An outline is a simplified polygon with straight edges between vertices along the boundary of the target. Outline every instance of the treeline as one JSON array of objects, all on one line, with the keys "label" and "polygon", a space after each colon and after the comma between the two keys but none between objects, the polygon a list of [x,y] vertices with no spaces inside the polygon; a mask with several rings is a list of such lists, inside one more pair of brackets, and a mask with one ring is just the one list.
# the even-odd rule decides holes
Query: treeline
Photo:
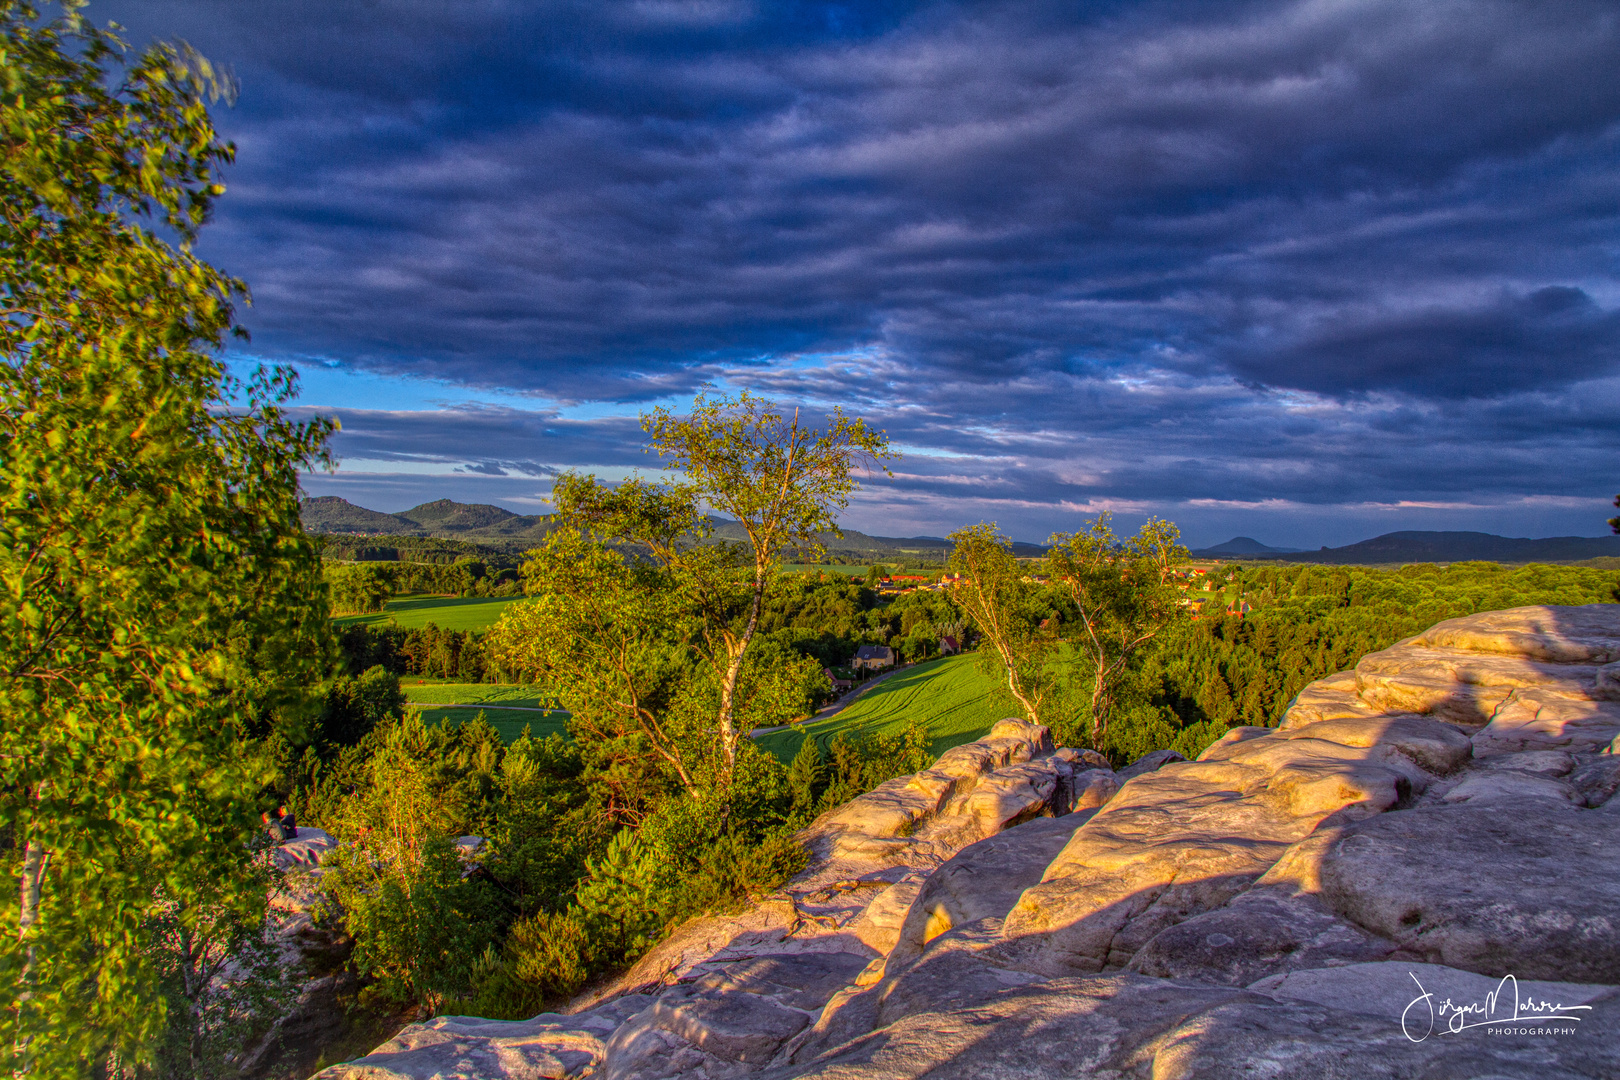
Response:
[{"label": "treeline", "polygon": [[1384,649],[1443,620],[1477,612],[1540,604],[1587,604],[1620,600],[1620,572],[1585,567],[1536,565],[1507,568],[1494,563],[1473,562],[1448,565],[1416,564],[1391,571],[1354,567],[1287,566],[1231,567],[1221,576],[1246,593],[1254,610],[1246,617],[1205,618],[1180,624],[1148,662],[1143,681],[1151,704],[1175,716],[1177,724],[1276,725],[1294,696],[1309,682],[1354,666],[1364,654]]},{"label": "treeline", "polygon": [[515,596],[521,593],[517,570],[510,568],[498,568],[477,559],[464,558],[449,564],[422,562],[324,562],[323,575],[329,588],[334,611],[341,613],[365,613],[383,610],[389,599],[397,595],[424,593],[450,594],[458,596]]},{"label": "treeline", "polygon": [[484,633],[470,630],[458,631],[431,624],[417,628],[404,628],[393,626],[369,626],[361,624],[342,627],[337,636],[347,674],[358,675],[376,666],[395,676],[416,676],[450,679],[473,683],[502,681],[499,672],[491,662],[484,647]]},{"label": "treeline", "polygon": [[401,536],[367,536],[329,533],[319,536],[323,556],[329,559],[350,562],[404,562],[448,565],[463,560],[474,560],[498,569],[515,569],[521,561],[520,555],[492,545],[435,537]]}]

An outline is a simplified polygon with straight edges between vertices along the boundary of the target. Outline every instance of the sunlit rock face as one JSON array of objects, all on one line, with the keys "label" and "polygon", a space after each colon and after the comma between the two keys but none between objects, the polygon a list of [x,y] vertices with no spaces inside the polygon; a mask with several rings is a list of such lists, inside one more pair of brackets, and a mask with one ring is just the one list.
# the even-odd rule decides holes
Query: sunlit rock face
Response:
[{"label": "sunlit rock face", "polygon": [[897,779],[825,815],[802,835],[813,860],[782,892],[742,915],[691,922],[612,985],[557,1013],[514,1024],[450,1017],[411,1027],[363,1059],[327,1070],[323,1077],[791,1078],[1236,1077],[1263,1061],[1267,1077],[1587,1077],[1620,1075],[1620,755],[1620,605],[1518,608],[1447,621],[1303,690],[1277,729],[1237,728],[1191,763],[1160,754],[1116,775],[1082,752],[1052,746],[1047,730],[1011,719],[917,775]]}]

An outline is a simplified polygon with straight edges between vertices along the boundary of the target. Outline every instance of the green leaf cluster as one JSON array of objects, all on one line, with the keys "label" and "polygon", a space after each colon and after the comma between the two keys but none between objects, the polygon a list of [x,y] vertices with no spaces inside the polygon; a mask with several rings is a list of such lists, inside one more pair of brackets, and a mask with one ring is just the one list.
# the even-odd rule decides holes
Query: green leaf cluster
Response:
[{"label": "green leaf cluster", "polygon": [[74,8],[48,21],[30,3],[0,2],[0,536],[0,828],[13,889],[0,890],[0,981],[12,990],[0,1017],[0,1050],[12,1069],[42,1076],[75,1075],[111,1054],[134,1069],[149,1063],[168,1020],[150,929],[159,906],[183,922],[210,908],[189,902],[208,881],[215,900],[251,923],[265,896],[244,843],[256,828],[255,796],[267,770],[243,742],[254,722],[296,715],[330,659],[330,634],[318,554],[298,522],[297,475],[325,460],[326,423],[295,423],[278,407],[293,390],[291,371],[262,372],[245,386],[229,378],[217,356],[245,287],[197,259],[188,247],[222,189],[215,171],[232,157],[209,121],[207,102],[226,88],[208,64],[186,48],[157,45],[125,64],[122,43],[82,21]]}]

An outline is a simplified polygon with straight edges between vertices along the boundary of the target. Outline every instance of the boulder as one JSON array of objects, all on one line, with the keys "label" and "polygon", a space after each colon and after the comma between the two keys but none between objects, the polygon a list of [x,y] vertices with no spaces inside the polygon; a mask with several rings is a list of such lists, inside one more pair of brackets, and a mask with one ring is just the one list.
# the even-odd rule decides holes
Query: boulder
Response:
[{"label": "boulder", "polygon": [[1185,757],[1174,750],[1166,749],[1152,752],[1137,759],[1117,774],[1118,783],[1123,784],[1131,778],[1153,772],[1167,764],[1185,761]]},{"label": "boulder", "polygon": [[1382,940],[1339,918],[1310,897],[1285,888],[1256,886],[1222,907],[1167,928],[1148,941],[1133,957],[1128,969],[1148,976],[1243,987],[1265,976],[1332,963],[1350,963],[1383,960],[1396,951],[1394,943]]},{"label": "boulder", "polygon": [[1383,815],[1346,828],[1325,851],[1320,867],[1322,898],[1340,916],[1427,961],[1494,977],[1620,984],[1620,843],[1620,816],[1578,809],[1546,799],[1532,802],[1430,807]]},{"label": "boulder", "polygon": [[649,1005],[649,999],[631,996],[593,1011],[573,1016],[545,1013],[526,1021],[494,1021],[464,1016],[441,1016],[423,1023],[409,1025],[363,1058],[327,1068],[316,1075],[319,1080],[487,1080],[501,1076],[517,1080],[555,1080],[575,1076],[603,1061],[608,1040],[627,1018]]},{"label": "boulder", "polygon": [[338,846],[338,841],[322,829],[308,826],[300,826],[296,838],[282,842],[270,849],[272,860],[277,868],[284,871],[312,869],[321,865]]},{"label": "boulder", "polygon": [[1605,755],[1577,769],[1569,777],[1570,784],[1580,795],[1587,806],[1596,808],[1607,804],[1620,788],[1620,755]]}]

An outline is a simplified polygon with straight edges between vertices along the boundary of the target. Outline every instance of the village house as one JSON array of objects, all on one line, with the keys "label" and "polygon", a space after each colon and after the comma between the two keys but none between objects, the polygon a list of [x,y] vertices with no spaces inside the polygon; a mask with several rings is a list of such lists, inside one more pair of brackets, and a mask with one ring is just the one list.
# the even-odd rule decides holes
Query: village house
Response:
[{"label": "village house", "polygon": [[857,670],[881,670],[895,665],[895,652],[887,646],[863,645],[858,648],[849,666]]},{"label": "village house", "polygon": [[939,651],[942,656],[957,655],[960,651],[960,645],[956,637],[948,635],[944,635],[939,640]]}]

